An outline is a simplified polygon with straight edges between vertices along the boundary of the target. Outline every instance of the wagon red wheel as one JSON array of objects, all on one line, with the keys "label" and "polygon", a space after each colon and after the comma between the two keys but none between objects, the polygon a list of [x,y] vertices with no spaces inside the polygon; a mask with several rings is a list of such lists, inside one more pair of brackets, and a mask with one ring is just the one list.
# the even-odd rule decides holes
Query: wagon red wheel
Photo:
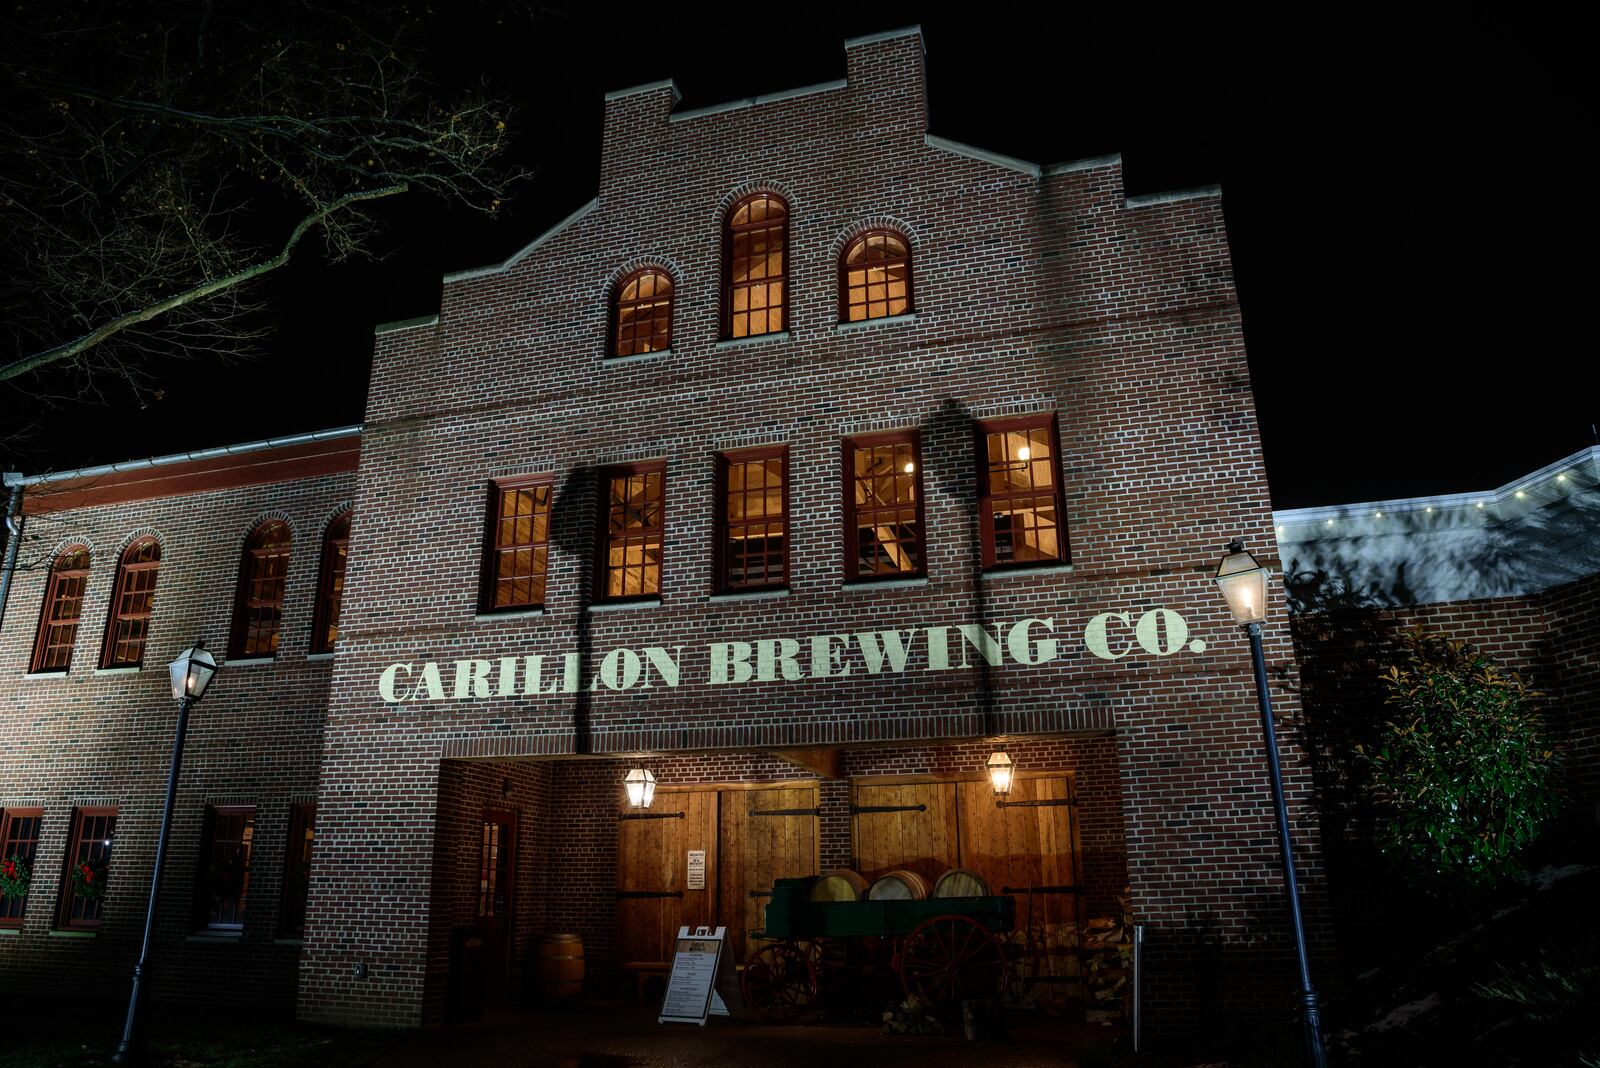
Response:
[{"label": "wagon red wheel", "polygon": [[746,963],[742,979],[742,990],[747,1007],[763,1018],[778,1022],[786,1022],[795,1019],[815,1001],[817,989],[814,943],[779,942],[765,946],[755,952]]},{"label": "wagon red wheel", "polygon": [[904,939],[899,956],[899,972],[904,991],[935,1005],[975,998],[996,997],[1002,993],[1007,973],[1007,957],[1002,941],[982,925],[965,916],[951,914],[933,917],[920,924]]}]

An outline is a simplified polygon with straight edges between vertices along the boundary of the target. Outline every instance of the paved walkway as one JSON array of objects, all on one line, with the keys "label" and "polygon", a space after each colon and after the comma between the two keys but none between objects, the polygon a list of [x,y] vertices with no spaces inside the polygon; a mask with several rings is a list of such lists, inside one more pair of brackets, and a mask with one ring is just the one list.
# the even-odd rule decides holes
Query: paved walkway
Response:
[{"label": "paved walkway", "polygon": [[1079,1068],[1070,1051],[1088,1049],[1089,1063],[1117,1063],[1115,1059],[1093,1053],[1107,1049],[1111,1032],[1098,1028],[1075,1027],[1048,1020],[1013,1022],[1009,1041],[971,1044],[958,1037],[913,1037],[884,1035],[872,1027],[823,1024],[782,1026],[714,1018],[706,1027],[657,1024],[651,1011],[633,1005],[581,1004],[559,1011],[493,1013],[478,1024],[409,1036],[384,1059],[399,1068],[448,1065],[492,1065],[502,1068],[802,1068],[883,1068],[902,1065],[926,1068],[949,1065],[1018,1068]]}]

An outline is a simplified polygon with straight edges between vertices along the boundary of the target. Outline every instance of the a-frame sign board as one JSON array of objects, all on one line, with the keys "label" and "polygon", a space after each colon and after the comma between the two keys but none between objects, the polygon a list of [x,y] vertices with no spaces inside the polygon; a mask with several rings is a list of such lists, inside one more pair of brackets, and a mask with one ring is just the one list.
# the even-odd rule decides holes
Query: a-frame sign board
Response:
[{"label": "a-frame sign board", "polygon": [[729,1011],[716,989],[720,982],[726,989],[732,989],[731,959],[727,957],[726,928],[697,927],[693,929],[685,926],[679,929],[672,966],[658,1022],[692,1023],[704,1026],[708,1015],[729,1015]]}]

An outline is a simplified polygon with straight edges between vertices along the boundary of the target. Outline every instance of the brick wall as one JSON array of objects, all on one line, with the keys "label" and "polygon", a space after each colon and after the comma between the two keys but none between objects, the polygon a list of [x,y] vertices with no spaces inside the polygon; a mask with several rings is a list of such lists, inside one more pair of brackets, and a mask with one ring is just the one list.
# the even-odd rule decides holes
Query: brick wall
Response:
[{"label": "brick wall", "polygon": [[[0,936],[0,962],[9,990],[99,998],[125,998],[139,946],[176,718],[165,664],[202,635],[224,662],[245,537],[268,514],[287,518],[293,533],[279,652],[274,662],[224,667],[190,717],[147,992],[156,999],[243,1003],[285,1009],[294,1003],[299,947],[276,940],[291,804],[315,799],[331,661],[309,657],[312,606],[323,528],[349,501],[355,484],[352,470],[250,485],[248,473],[203,492],[82,506],[82,488],[31,488],[19,564],[0,632],[0,807],[42,807],[45,822],[21,932]],[[252,868],[243,935],[236,941],[190,941],[203,817],[208,804],[251,804],[257,807]],[[92,937],[62,937],[53,929],[74,807],[113,804],[118,812],[102,928]],[[144,665],[140,671],[97,672],[117,562],[124,546],[144,533],[156,535],[163,549]],[[74,541],[89,545],[93,560],[70,670],[64,674],[28,675],[50,559],[57,549]],[[88,489],[116,498],[114,476]],[[181,466],[163,469],[181,482]]]}]

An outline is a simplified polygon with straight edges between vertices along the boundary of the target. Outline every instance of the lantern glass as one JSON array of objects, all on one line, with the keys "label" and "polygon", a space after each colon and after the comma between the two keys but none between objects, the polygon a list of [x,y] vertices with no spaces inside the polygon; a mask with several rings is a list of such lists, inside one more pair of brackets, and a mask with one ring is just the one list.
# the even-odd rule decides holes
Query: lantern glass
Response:
[{"label": "lantern glass", "polygon": [[1010,793],[1014,777],[1015,765],[1005,750],[997,750],[988,759],[986,767],[995,795],[1003,797]]},{"label": "lantern glass", "polygon": [[624,780],[628,800],[630,807],[648,809],[652,804],[656,784],[654,775],[650,770],[636,768],[629,771]]},{"label": "lantern glass", "polygon": [[1267,572],[1243,546],[1236,540],[1229,544],[1228,553],[1219,564],[1215,579],[1235,621],[1241,625],[1264,622],[1266,614]]},{"label": "lantern glass", "polygon": [[205,648],[204,640],[200,640],[168,665],[174,699],[197,701],[202,698],[217,670],[216,660]]}]

